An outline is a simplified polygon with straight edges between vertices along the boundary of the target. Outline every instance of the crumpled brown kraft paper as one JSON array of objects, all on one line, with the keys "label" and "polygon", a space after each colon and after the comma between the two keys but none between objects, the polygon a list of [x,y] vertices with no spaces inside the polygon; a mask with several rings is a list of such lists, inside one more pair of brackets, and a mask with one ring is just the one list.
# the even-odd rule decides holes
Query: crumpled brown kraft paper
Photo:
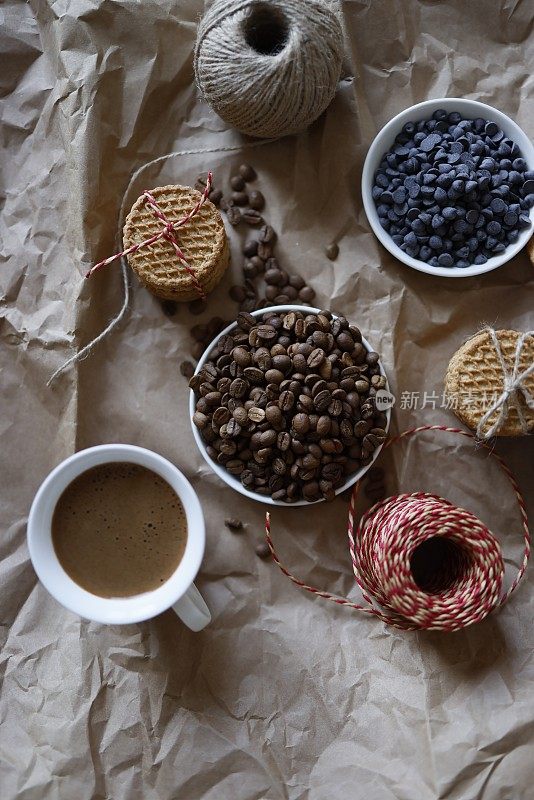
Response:
[{"label": "crumpled brown kraft paper", "polygon": [[[197,320],[183,307],[172,320],[163,315],[159,302],[133,281],[133,300],[127,321],[88,358],[47,388],[49,374],[101,329],[121,305],[121,280],[117,263],[85,283],[82,276],[91,264],[115,251],[118,209],[132,170],[167,151],[243,145],[243,151],[184,156],[149,171],[135,191],[165,182],[191,183],[198,172],[211,168],[219,186],[242,159],[256,165],[267,200],[266,216],[279,233],[279,261],[303,275],[317,291],[318,304],[347,314],[381,353],[397,398],[394,431],[420,424],[457,424],[452,412],[442,407],[443,376],[451,353],[482,323],[521,330],[534,328],[534,273],[525,251],[503,268],[475,279],[447,280],[416,273],[394,260],[374,239],[362,208],[358,181],[371,137],[394,114],[419,100],[446,95],[476,98],[501,108],[532,135],[533,6],[513,0],[347,0],[341,7],[349,51],[336,99],[326,113],[306,134],[255,148],[223,124],[200,99],[193,81],[192,52],[201,0],[32,0],[28,4],[8,0],[0,8],[2,117],[1,314],[2,410],[0,426],[2,469],[0,597],[2,688],[0,699],[1,797],[5,800],[412,800],[530,800],[534,781],[534,602],[532,569],[511,602],[481,624],[455,634],[405,633],[302,592],[253,551],[263,529],[263,506],[235,495],[212,474],[195,449],[187,414],[188,388],[177,367],[190,351],[189,329]],[[212,610],[213,623],[198,635],[187,630],[171,611],[141,625],[106,627],[84,621],[60,607],[35,580],[25,541],[25,522],[34,492],[51,468],[75,450],[103,442],[131,442],[156,450],[177,464],[192,481],[204,506],[209,541],[198,583]],[[384,453],[389,492],[429,489],[477,513],[502,540],[511,577],[521,551],[518,510],[504,476],[485,454],[442,434],[426,434]],[[314,585],[357,599],[346,544],[347,498],[305,510],[274,509],[272,532],[281,557],[297,575]],[[497,443],[517,475],[533,516],[534,438]],[[210,299],[208,316],[235,314],[226,290],[240,273],[239,234],[231,230],[234,261],[231,272]],[[232,535],[222,523],[229,514],[245,521],[245,533]],[[332,263],[322,253],[331,239],[340,242],[340,257]]]}]

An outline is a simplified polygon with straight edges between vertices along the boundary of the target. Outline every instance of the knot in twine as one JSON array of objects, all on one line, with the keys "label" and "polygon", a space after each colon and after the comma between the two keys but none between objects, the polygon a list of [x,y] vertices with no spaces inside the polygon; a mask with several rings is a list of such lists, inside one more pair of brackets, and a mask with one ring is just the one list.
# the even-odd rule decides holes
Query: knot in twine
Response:
[{"label": "knot in twine", "polygon": [[[528,425],[520,401],[521,394],[528,408],[534,410],[534,397],[527,388],[526,380],[534,371],[534,362],[520,373],[520,365],[522,352],[528,337],[534,336],[534,331],[530,331],[520,334],[517,343],[513,366],[511,372],[503,354],[500,341],[495,329],[487,326],[481,331],[488,333],[496,353],[503,374],[503,389],[501,393],[490,406],[479,421],[476,431],[477,438],[481,440],[487,440],[496,434],[506,419],[510,402],[515,407],[523,435],[528,434]],[[496,421],[484,432],[485,426],[496,411],[499,412]]]},{"label": "knot in twine", "polygon": [[227,122],[245,134],[263,138],[275,138],[302,131],[325,110],[333,98],[340,76],[343,53],[343,39],[341,25],[335,14],[322,2],[315,0],[216,0],[199,23],[194,58],[194,65],[198,87],[208,104]]},{"label": "knot in twine", "polygon": [[146,247],[150,246],[163,237],[171,243],[180,262],[187,271],[200,298],[205,299],[206,296],[192,268],[187,261],[179,245],[176,231],[194,217],[207,199],[212,186],[212,173],[208,172],[206,185],[198,202],[183,218],[174,223],[169,220],[161,210],[152,194],[147,189],[143,193],[145,203],[152,211],[155,217],[163,223],[160,231],[145,240],[115,254],[99,262],[88,271],[85,277],[90,278],[95,272],[113,262]]},{"label": "knot in twine", "polygon": [[[422,492],[393,496],[377,503],[364,514],[355,529],[354,512],[360,483],[354,485],[349,508],[348,536],[353,572],[367,605],[358,604],[307,585],[291,574],[278,558],[270,534],[270,515],[266,514],[266,537],[273,558],[283,573],[297,585],[325,599],[375,616],[391,626],[405,630],[430,630],[455,631],[482,620],[493,610],[503,604],[517,587],[527,567],[530,551],[530,538],[525,503],[513,475],[500,457],[488,450],[510,481],[519,505],[524,543],[522,563],[509,590],[503,594],[504,560],[499,542],[484,524],[473,514],[436,495]],[[428,430],[442,431],[475,439],[471,433],[458,429],[439,426],[424,426],[407,431],[386,443],[385,447],[406,437]]]}]

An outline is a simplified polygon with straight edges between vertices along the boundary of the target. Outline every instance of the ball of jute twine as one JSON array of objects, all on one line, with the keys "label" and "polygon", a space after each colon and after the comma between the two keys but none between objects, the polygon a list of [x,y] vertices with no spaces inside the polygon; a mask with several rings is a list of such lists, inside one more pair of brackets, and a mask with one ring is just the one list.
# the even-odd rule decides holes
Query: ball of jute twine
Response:
[{"label": "ball of jute twine", "polygon": [[243,133],[262,138],[275,138],[302,131],[324,111],[333,98],[340,75],[343,53],[343,39],[341,26],[334,12],[317,0],[216,0],[199,24],[194,59],[197,84],[205,100],[223,119]]},{"label": "ball of jute twine", "polygon": [[[266,514],[266,538],[274,560],[283,573],[295,584],[316,595],[344,606],[373,615],[389,625],[404,630],[428,630],[455,631],[482,620],[492,611],[504,604],[517,587],[526,570],[530,552],[530,536],[525,502],[514,478],[505,462],[485,445],[481,445],[497,462],[509,480],[518,502],[524,546],[521,564],[509,589],[503,593],[504,563],[500,544],[484,524],[472,513],[436,495],[420,492],[389,497],[377,503],[364,514],[355,527],[354,512],[360,484],[355,484],[349,507],[348,534],[350,555],[355,579],[367,604],[356,603],[310,586],[291,574],[276,554],[270,533],[270,515]],[[473,439],[474,435],[464,430],[442,426],[422,426],[404,432],[388,441],[384,447],[424,431],[440,431]],[[432,559],[436,562],[432,570],[425,570],[425,559]]]}]

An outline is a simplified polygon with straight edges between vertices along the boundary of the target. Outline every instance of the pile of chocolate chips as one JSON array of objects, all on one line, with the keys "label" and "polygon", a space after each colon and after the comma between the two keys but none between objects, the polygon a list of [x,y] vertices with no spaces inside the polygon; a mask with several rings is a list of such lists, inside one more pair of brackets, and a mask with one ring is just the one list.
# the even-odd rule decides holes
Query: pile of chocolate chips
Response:
[{"label": "pile of chocolate chips", "polygon": [[371,462],[375,449],[386,439],[387,416],[376,409],[375,394],[387,384],[380,371],[379,354],[366,350],[360,331],[343,317],[334,318],[328,310],[309,314],[273,311],[256,317],[246,312],[239,313],[235,330],[222,337],[199,373],[191,378],[189,386],[195,392],[196,406],[193,421],[199,430],[210,458],[222,465],[250,491],[289,503],[299,500],[332,500],[349,475]]},{"label": "pile of chocolate chips", "polygon": [[529,211],[534,204],[534,172],[529,170],[517,144],[506,136],[496,123],[482,119],[463,119],[460,113],[437,109],[430,120],[406,123],[390,149],[384,156],[375,174],[372,192],[381,226],[390,234],[392,239],[407,255],[436,267],[466,267],[485,264],[489,258],[505,251],[507,246],[517,241],[520,231],[531,226]]}]

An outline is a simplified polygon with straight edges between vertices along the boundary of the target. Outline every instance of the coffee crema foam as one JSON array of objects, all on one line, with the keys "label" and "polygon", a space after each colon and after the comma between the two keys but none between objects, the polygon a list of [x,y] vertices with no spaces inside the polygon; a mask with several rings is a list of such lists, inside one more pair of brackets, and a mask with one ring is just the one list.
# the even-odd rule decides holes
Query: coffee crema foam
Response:
[{"label": "coffee crema foam", "polygon": [[67,486],[57,503],[52,520],[52,540],[57,557],[67,574],[81,587],[94,594],[104,597],[127,597],[156,589],[164,583],[176,569],[183,556],[187,540],[187,519],[182,503],[170,485],[156,473],[140,465],[124,462],[111,462],[94,467],[81,474]]}]

